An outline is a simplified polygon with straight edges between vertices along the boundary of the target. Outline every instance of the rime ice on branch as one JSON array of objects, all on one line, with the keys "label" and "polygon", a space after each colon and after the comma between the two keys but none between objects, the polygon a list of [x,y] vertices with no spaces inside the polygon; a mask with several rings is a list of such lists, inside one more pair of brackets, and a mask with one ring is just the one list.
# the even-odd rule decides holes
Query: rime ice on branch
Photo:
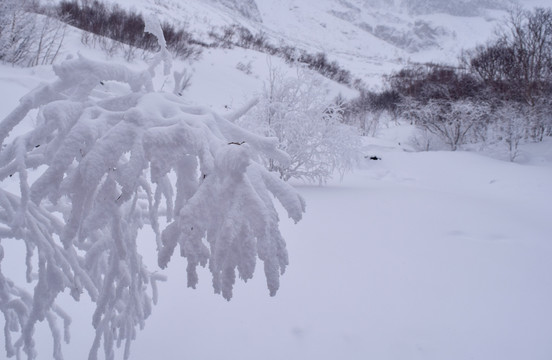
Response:
[{"label": "rime ice on branch", "polygon": [[[196,266],[208,266],[212,274],[214,290],[230,300],[236,275],[245,280],[252,278],[257,257],[262,260],[270,294],[275,294],[288,261],[285,243],[278,229],[278,216],[272,195],[278,199],[295,222],[299,221],[305,208],[304,200],[291,188],[259,163],[261,157],[270,157],[285,163],[289,156],[277,149],[277,140],[254,135],[206,108],[186,106],[178,96],[154,91],[152,81],[156,66],[164,61],[166,74],[170,67],[170,59],[157,25],[148,24],[146,29],[160,38],[161,51],[147,71],[135,72],[124,66],[92,61],[79,56],[54,67],[57,80],[36,89],[21,99],[20,104],[0,124],[0,180],[4,184],[19,178],[19,191],[15,194],[0,188],[0,309],[5,321],[4,333],[7,357],[12,357],[24,351],[30,360],[36,357],[33,338],[35,323],[46,320],[50,326],[54,344],[54,359],[61,360],[61,334],[56,323],[60,318],[65,326],[65,341],[69,340],[70,317],[55,305],[56,296],[67,289],[77,302],[83,293],[97,305],[92,320],[96,335],[88,359],[96,359],[102,341],[106,359],[114,359],[114,347],[123,345],[128,359],[130,344],[150,314],[157,295],[156,284],[162,277],[148,270],[143,263],[136,243],[137,235],[144,224],[150,225],[156,235],[159,265],[166,268],[176,246],[187,260],[188,286],[195,287],[198,281]],[[35,289],[30,294],[2,274],[3,243],[22,241],[27,249],[27,280]],[[117,82],[129,85],[126,93],[108,97],[95,90],[102,82]],[[34,109],[38,109],[35,128],[17,137],[8,135]],[[166,216],[166,227],[161,228],[160,215]],[[38,259],[38,269],[32,269],[33,258]]]}]

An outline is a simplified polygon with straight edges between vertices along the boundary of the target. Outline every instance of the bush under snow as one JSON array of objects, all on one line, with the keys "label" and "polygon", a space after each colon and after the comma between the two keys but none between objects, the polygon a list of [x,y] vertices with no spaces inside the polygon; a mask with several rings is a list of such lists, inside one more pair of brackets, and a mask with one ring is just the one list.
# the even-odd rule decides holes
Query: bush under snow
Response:
[{"label": "bush under snow", "polygon": [[[295,222],[300,220],[305,207],[303,199],[288,185],[255,160],[261,155],[276,159],[283,164],[289,163],[289,157],[277,147],[277,139],[261,137],[244,130],[233,123],[241,111],[224,118],[205,108],[186,106],[178,95],[154,91],[152,80],[156,66],[164,61],[166,72],[170,67],[170,60],[159,27],[149,24],[145,28],[159,38],[162,49],[148,70],[140,72],[132,71],[125,66],[92,61],[82,57],[68,60],[54,67],[57,80],[36,89],[21,99],[20,103],[0,124],[0,264],[0,309],[5,321],[4,333],[7,357],[12,357],[24,351],[29,359],[36,358],[33,336],[36,322],[47,320],[54,340],[54,359],[61,360],[61,336],[56,320],[61,318],[65,326],[65,341],[69,340],[70,317],[55,302],[57,296],[67,289],[77,302],[84,293],[97,305],[92,321],[96,334],[88,359],[96,359],[102,339],[106,359],[114,359],[114,346],[124,345],[127,359],[130,344],[150,314],[157,295],[156,284],[163,277],[145,268],[136,241],[138,232],[147,223],[156,233],[159,266],[166,267],[176,247],[187,260],[188,287],[198,283],[197,266],[208,266],[212,274],[214,290],[230,300],[236,275],[245,280],[252,278],[257,257],[263,261],[270,295],[275,295],[288,261],[285,243],[278,229],[278,216],[272,195],[278,199]],[[20,240],[27,249],[27,282],[35,287],[31,293],[25,290],[28,285],[15,283],[2,272],[5,244]],[[128,85],[127,93],[102,98],[95,89],[108,80]],[[16,126],[21,131],[23,119],[35,113],[38,108],[35,127],[19,136],[9,135]],[[14,179],[18,179],[19,191],[7,191]]]},{"label": "bush under snow", "polygon": [[240,121],[243,125],[265,136],[275,136],[278,140],[278,147],[291,156],[291,162],[281,163],[278,159],[268,156],[265,162],[268,169],[279,173],[282,179],[298,178],[312,182],[324,183],[330,179],[336,171],[342,175],[353,168],[361,153],[360,135],[356,129],[343,123],[343,107],[327,100],[327,90],[321,80],[316,74],[303,70],[298,71],[297,77],[285,77],[278,69],[269,68],[269,77],[256,107]]}]

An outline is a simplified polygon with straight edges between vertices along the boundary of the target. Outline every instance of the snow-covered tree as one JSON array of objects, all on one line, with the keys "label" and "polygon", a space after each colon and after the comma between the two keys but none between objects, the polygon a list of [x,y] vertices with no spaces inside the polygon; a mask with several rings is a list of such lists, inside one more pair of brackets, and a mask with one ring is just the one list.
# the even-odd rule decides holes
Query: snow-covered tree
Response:
[{"label": "snow-covered tree", "polygon": [[416,126],[424,132],[431,134],[450,147],[450,150],[454,151],[470,140],[470,135],[475,135],[480,127],[485,127],[485,123],[491,110],[487,104],[466,100],[451,101],[443,100],[430,100],[425,104],[415,100],[410,100],[404,106],[403,115],[415,122]]},{"label": "snow-covered tree", "polygon": [[[215,291],[230,300],[236,275],[245,280],[253,276],[257,257],[262,260],[270,294],[274,296],[279,286],[279,277],[288,263],[285,243],[278,229],[278,214],[273,204],[273,195],[279,200],[295,222],[300,220],[305,207],[304,201],[291,187],[255,160],[262,154],[286,165],[290,158],[279,148],[277,139],[262,137],[244,130],[233,123],[242,111],[222,117],[206,108],[186,105],[178,95],[154,91],[152,80],[157,67],[163,63],[166,74],[170,67],[170,58],[159,25],[149,20],[145,29],[159,38],[161,50],[147,71],[135,72],[122,65],[97,62],[78,56],[53,67],[58,80],[39,87],[21,99],[20,103],[0,124],[0,310],[5,321],[4,334],[7,357],[19,356],[22,349],[29,360],[37,357],[33,338],[36,322],[47,320],[53,337],[54,359],[60,360],[62,336],[68,342],[70,317],[55,302],[59,294],[67,290],[76,301],[87,295],[96,306],[92,321],[96,334],[88,359],[96,359],[102,341],[106,359],[114,359],[114,347],[123,345],[125,358],[129,357],[129,345],[150,314],[157,297],[156,283],[163,276],[145,267],[137,246],[137,235],[145,224],[154,230],[159,266],[165,268],[178,245],[187,262],[188,286],[195,287],[198,281],[197,266],[209,266]],[[26,247],[26,285],[13,282],[1,266],[13,242],[19,242]],[[97,90],[105,82],[117,82],[127,85],[128,92],[108,96]],[[35,114],[34,127],[29,128],[27,119]],[[62,320],[66,329],[63,334],[56,323]]]},{"label": "snow-covered tree", "polygon": [[271,171],[278,172],[282,179],[298,178],[314,182],[324,183],[337,171],[342,174],[352,168],[360,155],[360,137],[356,129],[342,123],[343,110],[341,105],[328,100],[327,90],[319,77],[313,73],[303,69],[299,69],[296,77],[287,77],[277,68],[269,66],[269,78],[265,85],[258,103],[254,109],[246,115],[240,123],[260,134],[277,137],[279,144],[279,148],[289,154],[291,161],[287,163],[281,163],[278,159],[270,157],[266,158],[266,166]]},{"label": "snow-covered tree", "polygon": [[513,162],[519,154],[519,146],[523,139],[528,136],[528,129],[526,117],[522,112],[523,106],[518,104],[506,103],[496,109],[492,116],[493,118],[492,126],[489,127],[489,137],[492,143],[496,142],[505,145],[508,151],[509,160]]}]

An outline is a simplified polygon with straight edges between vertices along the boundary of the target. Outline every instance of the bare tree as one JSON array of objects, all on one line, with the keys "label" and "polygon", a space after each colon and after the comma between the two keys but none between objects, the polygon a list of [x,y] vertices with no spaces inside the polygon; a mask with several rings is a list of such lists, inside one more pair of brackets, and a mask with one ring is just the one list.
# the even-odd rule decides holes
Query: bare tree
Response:
[{"label": "bare tree", "polygon": [[14,64],[23,64],[27,62],[35,40],[34,31],[35,33],[35,23],[32,18],[31,14],[27,13],[27,1],[9,0],[4,0],[0,2],[0,60]]},{"label": "bare tree", "polygon": [[36,27],[34,46],[30,55],[29,66],[44,65],[49,65],[54,63],[62,48],[65,37],[67,27],[66,23],[50,16],[38,15],[34,15],[35,19]]},{"label": "bare tree", "polygon": [[496,92],[509,100],[522,101],[532,106],[536,104],[541,96],[551,93],[552,73],[552,9],[537,8],[532,12],[517,8],[510,12],[508,19],[504,25],[499,31],[499,39],[484,46],[480,46],[471,52],[469,63],[471,70],[492,86]]}]

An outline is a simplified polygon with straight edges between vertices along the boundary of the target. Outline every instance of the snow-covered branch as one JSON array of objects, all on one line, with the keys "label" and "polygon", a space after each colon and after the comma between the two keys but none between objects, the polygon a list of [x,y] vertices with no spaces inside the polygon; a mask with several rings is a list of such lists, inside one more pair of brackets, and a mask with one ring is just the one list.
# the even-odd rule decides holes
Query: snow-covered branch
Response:
[{"label": "snow-covered branch", "polygon": [[[154,91],[152,83],[155,65],[139,73],[123,66],[96,62],[80,56],[55,66],[56,81],[38,88],[23,98],[20,105],[0,123],[0,180],[5,184],[19,183],[19,191],[0,190],[0,308],[5,320],[6,351],[9,358],[23,350],[31,360],[36,357],[33,338],[35,323],[47,319],[53,335],[56,360],[62,359],[60,347],[61,336],[55,322],[59,317],[67,327],[71,319],[55,305],[56,296],[67,289],[76,301],[84,293],[97,305],[92,320],[96,333],[89,358],[96,359],[102,341],[106,359],[114,358],[114,346],[125,345],[125,358],[129,357],[129,345],[150,314],[156,295],[156,282],[164,279],[145,268],[135,239],[144,224],[149,224],[155,232],[161,267],[166,267],[177,245],[188,262],[188,285],[194,287],[198,281],[196,266],[210,266],[215,291],[230,300],[236,275],[245,280],[252,278],[257,257],[262,260],[270,294],[275,294],[288,261],[285,243],[278,229],[278,216],[271,194],[278,199],[294,221],[299,221],[305,208],[304,200],[290,187],[257,163],[260,155],[289,163],[289,157],[277,148],[277,139],[259,136],[244,130],[232,122],[205,108],[186,106],[178,95]],[[2,274],[3,242],[22,241],[27,249],[27,281],[35,287],[32,293],[27,293]],[[128,91],[109,98],[97,98],[95,90],[104,81],[114,81],[128,85]],[[9,135],[16,128],[25,129],[24,119],[32,114],[32,110],[38,110],[35,127],[18,136]],[[163,47],[154,65],[164,61],[168,72],[170,60]],[[166,215],[165,227],[159,219],[160,213]],[[38,269],[31,268],[36,256]],[[147,30],[156,34],[155,27]]]}]

